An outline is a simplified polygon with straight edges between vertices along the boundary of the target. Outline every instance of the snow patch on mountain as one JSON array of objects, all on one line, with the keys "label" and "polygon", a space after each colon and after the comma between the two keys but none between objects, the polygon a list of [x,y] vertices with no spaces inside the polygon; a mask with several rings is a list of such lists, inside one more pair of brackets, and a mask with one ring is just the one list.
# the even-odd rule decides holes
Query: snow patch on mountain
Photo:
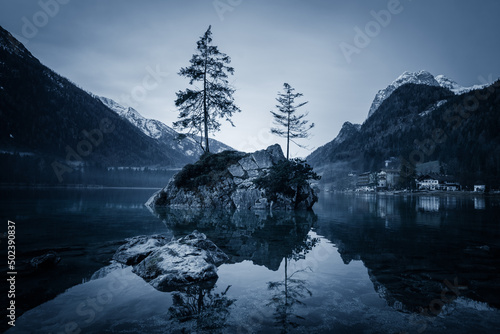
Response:
[{"label": "snow patch on mountain", "polygon": [[484,88],[487,85],[477,85],[470,87],[464,87],[443,75],[434,76],[428,71],[423,70],[418,72],[405,72],[401,75],[392,83],[382,90],[379,90],[373,101],[369,111],[368,118],[372,115],[388,97],[398,88],[405,84],[411,83],[414,84],[422,84],[426,85],[446,88],[452,91],[454,94],[459,95],[463,94],[472,90]]},{"label": "snow patch on mountain", "polygon": [[448,101],[446,100],[441,100],[436,103],[430,108],[420,113],[419,116],[423,117],[445,104]]}]

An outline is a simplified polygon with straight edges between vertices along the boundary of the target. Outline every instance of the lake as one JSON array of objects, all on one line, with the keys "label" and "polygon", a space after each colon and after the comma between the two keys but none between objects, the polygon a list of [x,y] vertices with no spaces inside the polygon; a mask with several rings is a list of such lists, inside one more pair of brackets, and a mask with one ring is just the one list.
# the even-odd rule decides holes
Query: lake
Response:
[{"label": "lake", "polygon": [[[185,210],[164,210],[152,213],[143,204],[153,193],[154,189],[59,189],[13,190],[2,189],[0,215],[6,227],[8,219],[16,223],[16,327],[10,328],[5,317],[0,328],[11,333],[353,333],[494,333],[500,326],[500,201],[498,197],[454,195],[431,195],[321,194],[313,212],[233,212]],[[93,273],[108,264],[114,252],[128,238],[139,235],[163,234],[170,238],[180,238],[195,230],[203,232],[229,256],[230,260],[218,268],[219,280],[170,292],[157,291],[132,272],[130,267],[118,269],[102,279],[89,280]],[[62,259],[55,268],[35,270],[29,263],[31,258],[56,251]],[[2,305],[7,305],[8,286],[2,282]],[[7,245],[7,235],[3,233],[0,243]],[[8,272],[6,259],[1,266],[3,273]]]}]

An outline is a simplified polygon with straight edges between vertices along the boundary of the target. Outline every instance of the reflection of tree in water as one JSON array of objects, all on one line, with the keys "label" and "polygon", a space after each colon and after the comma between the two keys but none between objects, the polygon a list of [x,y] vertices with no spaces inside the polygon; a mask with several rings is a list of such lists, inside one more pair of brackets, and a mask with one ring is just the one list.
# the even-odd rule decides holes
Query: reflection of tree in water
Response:
[{"label": "reflection of tree in water", "polygon": [[[184,324],[189,321],[195,321],[186,327],[194,326],[197,331],[215,333],[219,332],[225,327],[227,319],[230,313],[230,308],[235,300],[227,297],[227,293],[230,287],[229,285],[222,293],[213,293],[215,286],[207,288],[202,286],[197,285],[186,287],[181,291],[173,292],[173,305],[169,309],[169,313],[172,319]],[[187,328],[183,328],[181,332],[186,332]]]},{"label": "reflection of tree in water", "polygon": [[[319,238],[313,238],[308,234],[318,217],[311,211],[278,211],[271,213],[267,211],[237,211],[229,212],[220,210],[174,209],[169,208],[155,211],[159,218],[179,237],[191,232],[195,229],[202,232],[230,257],[230,263],[236,263],[246,260],[251,260],[254,264],[266,266],[270,270],[275,271],[279,270],[282,260],[285,259],[285,273],[284,280],[275,282],[268,282],[268,289],[274,291],[268,305],[275,307],[274,317],[284,333],[299,325],[300,317],[294,313],[297,306],[304,306],[303,299],[312,293],[306,287],[306,281],[297,277],[309,269],[299,270],[289,274],[287,269],[291,260],[297,261],[305,258],[307,253],[319,242]],[[174,306],[180,311],[175,311],[173,317],[181,322],[196,318],[198,323],[198,329],[221,328],[210,325],[219,323],[223,326],[229,313],[228,309],[233,302],[229,299],[223,312],[224,298],[221,305],[212,310],[206,310],[204,315],[197,311],[197,301],[207,297],[191,293],[190,300],[186,300],[186,296],[181,296],[183,300],[175,301]],[[225,293],[214,297],[225,298]],[[215,319],[206,320],[215,315]]]},{"label": "reflection of tree in water", "polygon": [[289,255],[285,257],[284,276],[284,280],[280,281],[268,282],[268,289],[274,292],[267,306],[271,306],[275,307],[274,316],[276,325],[281,326],[281,333],[288,333],[292,328],[296,328],[301,325],[298,321],[305,319],[299,315],[294,313],[296,306],[307,306],[301,299],[312,296],[312,292],[306,287],[306,280],[298,278],[297,275],[312,270],[309,268],[297,270],[288,275],[288,265],[291,260],[297,261],[305,258],[305,255],[319,242],[319,238],[312,238],[308,235],[303,244],[297,245]]}]

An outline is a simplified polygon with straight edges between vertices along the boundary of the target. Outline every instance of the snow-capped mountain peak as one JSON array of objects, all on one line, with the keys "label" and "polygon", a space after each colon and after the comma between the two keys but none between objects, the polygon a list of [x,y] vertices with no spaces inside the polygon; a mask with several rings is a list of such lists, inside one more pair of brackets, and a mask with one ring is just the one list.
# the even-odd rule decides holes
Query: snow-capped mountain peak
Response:
[{"label": "snow-capped mountain peak", "polygon": [[158,139],[167,133],[171,136],[176,136],[177,132],[163,123],[159,121],[152,119],[148,119],[142,116],[138,111],[133,108],[124,106],[111,99],[104,97],[97,97],[102,103],[122,117],[126,119],[138,128],[145,134],[151,138]]},{"label": "snow-capped mountain peak", "polygon": [[374,99],[370,108],[368,116],[369,117],[379,108],[383,101],[384,101],[398,88],[403,85],[408,83],[419,84],[425,84],[431,86],[439,86],[439,83],[432,74],[427,71],[422,70],[418,72],[405,72],[383,90],[379,90]]},{"label": "snow-capped mountain peak", "polygon": [[480,89],[488,85],[477,85],[470,87],[464,87],[443,75],[433,76],[430,72],[423,70],[416,72],[405,72],[383,90],[379,90],[373,101],[369,111],[368,119],[380,106],[396,89],[405,84],[411,83],[416,84],[421,84],[446,88],[450,90],[457,95],[459,95],[476,89]]},{"label": "snow-capped mountain peak", "polygon": [[435,78],[430,72],[423,70],[416,72],[410,72],[406,71],[395,80],[395,81],[391,84],[397,88],[403,85],[408,83],[419,84],[424,84],[432,86],[439,86],[439,84]]}]

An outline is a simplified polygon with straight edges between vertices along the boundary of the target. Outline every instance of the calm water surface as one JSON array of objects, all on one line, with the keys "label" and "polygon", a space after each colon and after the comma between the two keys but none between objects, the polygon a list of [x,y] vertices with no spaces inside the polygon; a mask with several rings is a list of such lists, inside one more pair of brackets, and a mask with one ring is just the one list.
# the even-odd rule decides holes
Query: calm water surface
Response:
[{"label": "calm water surface", "polygon": [[[0,215],[4,224],[9,219],[16,222],[17,277],[16,288],[17,322],[9,333],[323,333],[496,333],[500,325],[500,204],[499,198],[461,196],[389,196],[369,194],[322,194],[312,213],[254,212],[236,212],[229,214],[218,211],[172,210],[152,213],[142,205],[154,191],[147,189],[52,190],[1,190]],[[114,271],[105,278],[89,280],[93,273],[108,264],[114,252],[127,238],[139,235],[163,234],[178,239],[194,230],[202,231],[229,255],[231,261],[218,267],[218,281],[170,292],[157,291],[126,268]],[[63,258],[56,268],[36,271],[29,264],[29,259],[55,250]],[[0,329],[8,329],[4,320]],[[5,246],[5,234],[0,241]],[[0,270],[8,272],[4,264]],[[3,282],[2,291],[8,291]]]}]

